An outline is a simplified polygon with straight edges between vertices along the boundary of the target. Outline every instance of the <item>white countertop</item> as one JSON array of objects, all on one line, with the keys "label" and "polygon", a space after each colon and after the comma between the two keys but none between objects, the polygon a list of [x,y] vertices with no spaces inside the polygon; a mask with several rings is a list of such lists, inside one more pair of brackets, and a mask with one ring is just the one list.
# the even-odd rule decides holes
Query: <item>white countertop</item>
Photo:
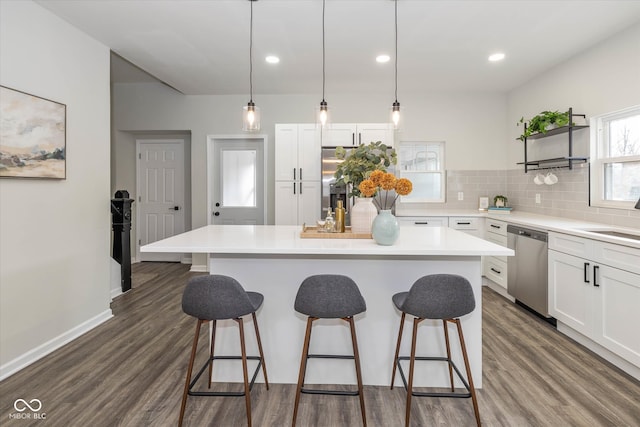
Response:
[{"label": "white countertop", "polygon": [[636,248],[640,248],[640,240],[626,238],[606,235],[595,233],[588,230],[609,230],[622,232],[640,236],[640,229],[613,226],[604,224],[571,219],[536,214],[518,211],[514,211],[509,214],[487,214],[488,218],[504,221],[509,223],[526,227],[530,227],[544,231],[563,233],[577,236]]},{"label": "white countertop", "polygon": [[511,256],[515,253],[509,249],[447,227],[423,227],[401,226],[399,239],[394,245],[388,246],[377,245],[373,239],[322,239],[300,238],[301,226],[250,225],[210,225],[146,245],[141,248],[142,252],[201,253],[224,254],[306,255],[397,256]]}]

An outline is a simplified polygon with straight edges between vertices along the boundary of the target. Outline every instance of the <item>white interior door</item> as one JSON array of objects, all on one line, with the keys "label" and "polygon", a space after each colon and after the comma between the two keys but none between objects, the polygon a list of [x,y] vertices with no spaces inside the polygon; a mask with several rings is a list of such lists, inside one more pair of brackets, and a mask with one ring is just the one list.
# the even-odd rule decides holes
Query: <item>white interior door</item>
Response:
[{"label": "white interior door", "polygon": [[138,250],[142,246],[184,232],[185,223],[184,212],[184,140],[136,140],[137,154],[137,219],[136,224],[137,244],[136,255],[138,260],[145,261],[181,261],[182,254],[142,253]]},{"label": "white interior door", "polygon": [[243,224],[260,225],[265,224],[265,137],[260,136],[252,137],[237,137],[213,138],[212,157],[210,157],[210,179],[211,197],[210,212],[212,224]]}]

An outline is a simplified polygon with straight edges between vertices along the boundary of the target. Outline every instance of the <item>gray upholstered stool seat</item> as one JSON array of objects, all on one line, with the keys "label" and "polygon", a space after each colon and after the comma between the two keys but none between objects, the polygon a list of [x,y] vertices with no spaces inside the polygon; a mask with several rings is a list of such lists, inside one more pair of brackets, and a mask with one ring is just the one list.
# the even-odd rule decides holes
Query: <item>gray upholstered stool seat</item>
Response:
[{"label": "gray upholstered stool seat", "polygon": [[[411,403],[411,396],[472,398],[476,423],[480,427],[480,419],[478,406],[459,317],[469,314],[475,309],[475,300],[472,287],[468,280],[462,276],[450,274],[433,274],[418,279],[408,292],[398,293],[392,296],[392,301],[396,308],[402,312],[396,349],[392,371],[391,387],[393,389],[396,369],[400,371],[401,377],[407,392],[405,426],[409,427]],[[451,392],[413,392],[413,386],[414,364],[416,360],[421,361],[443,361],[448,363]],[[433,319],[442,320],[444,331],[447,357],[416,357],[416,340],[418,324],[426,319]],[[452,360],[449,342],[447,323],[452,323],[456,324],[467,375],[468,383]],[[406,314],[414,316],[411,355],[407,357],[399,357],[404,322]],[[466,388],[466,393],[455,392],[453,380],[453,374],[454,370]],[[408,384],[406,379],[400,361],[409,360],[410,364]]]},{"label": "gray upholstered stool seat", "polygon": [[[217,396],[234,397],[245,396],[245,402],[249,427],[251,426],[251,413],[250,392],[261,367],[264,375],[265,383],[268,390],[268,380],[262,347],[255,313],[262,305],[264,298],[262,294],[255,292],[248,292],[233,278],[221,275],[200,276],[190,279],[183,293],[182,308],[185,313],[198,319],[184,390],[179,421],[179,425],[182,425],[188,395],[195,396]],[[236,359],[242,361],[244,384],[244,392],[201,392],[193,391],[194,386],[207,367],[209,368],[209,389],[212,382],[213,361],[217,359]],[[241,356],[214,356],[216,326],[217,320],[231,319],[237,322],[240,335]],[[192,381],[191,379],[201,326],[210,321],[212,321],[211,336],[210,356]],[[251,313],[252,317],[260,356],[247,356],[245,347],[244,328],[242,317]],[[258,364],[251,380],[249,382],[247,367],[247,360],[257,360]]]},{"label": "gray upholstered stool seat", "polygon": [[[360,364],[355,327],[353,316],[366,311],[366,304],[356,284],[351,278],[341,275],[324,274],[311,276],[305,279],[299,288],[295,301],[294,307],[297,312],[308,316],[295,401],[293,419],[293,426],[295,427],[301,393],[355,396],[359,396],[363,425],[366,427],[366,420]],[[309,358],[318,358],[353,359],[355,364],[357,383],[357,391],[320,390],[304,388],[304,384],[307,362]],[[341,319],[349,324],[352,339],[353,355],[331,355],[309,354],[309,347],[313,322],[319,319]]]}]

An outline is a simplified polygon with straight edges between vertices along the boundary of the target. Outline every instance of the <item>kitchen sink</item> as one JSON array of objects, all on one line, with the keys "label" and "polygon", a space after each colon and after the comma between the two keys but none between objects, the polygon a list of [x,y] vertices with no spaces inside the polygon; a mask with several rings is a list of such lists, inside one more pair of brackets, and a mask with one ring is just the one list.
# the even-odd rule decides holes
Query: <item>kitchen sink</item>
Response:
[{"label": "kitchen sink", "polygon": [[630,239],[635,240],[640,240],[640,234],[633,234],[619,231],[611,230],[602,230],[586,229],[582,229],[582,231],[599,234],[622,238]]}]

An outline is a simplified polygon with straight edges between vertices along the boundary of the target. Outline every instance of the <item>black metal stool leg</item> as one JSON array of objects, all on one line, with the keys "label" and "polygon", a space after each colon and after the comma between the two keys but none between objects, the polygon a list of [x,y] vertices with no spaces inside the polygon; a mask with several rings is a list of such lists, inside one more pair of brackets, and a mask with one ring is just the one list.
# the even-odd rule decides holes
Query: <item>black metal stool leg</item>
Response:
[{"label": "black metal stool leg", "polygon": [[208,389],[209,388],[210,390],[212,383],[212,374],[213,370],[214,352],[215,341],[216,327],[216,320],[212,320],[212,325],[210,341],[211,345],[210,347],[209,364]]},{"label": "black metal stool leg", "polygon": [[204,323],[207,321],[199,320],[197,322],[195,334],[194,339],[192,346],[192,350],[186,376],[185,386],[182,399],[179,420],[179,427],[182,427],[183,419],[186,407],[186,404],[193,367],[199,338],[200,331],[202,323]]},{"label": "black metal stool leg", "polygon": [[394,386],[395,375],[397,370],[399,353],[400,349],[403,330],[403,326],[405,321],[406,312],[402,312],[400,323],[398,336],[395,354],[393,362],[392,371],[391,384],[390,389],[392,390]]},{"label": "black metal stool leg", "polygon": [[448,320],[443,319],[442,322],[443,322],[443,326],[446,346],[447,356],[448,362],[448,367],[450,379],[451,392],[454,392],[453,374],[453,370],[450,360],[451,362],[451,357],[450,344],[447,324]]},{"label": "black metal stool leg", "polygon": [[296,422],[299,403],[301,394],[301,390],[304,383],[304,381],[308,356],[310,339],[311,338],[312,322],[317,318],[308,317],[307,321],[307,325],[301,360],[298,382],[296,392],[292,425],[294,427],[296,426]]},{"label": "black metal stool leg", "polygon": [[349,323],[351,334],[354,356],[356,372],[357,380],[358,391],[362,416],[363,424],[364,427],[368,427],[367,426],[365,411],[365,405],[363,391],[363,385],[362,381],[361,370],[357,340],[354,321],[352,316],[344,319]]},{"label": "black metal stool leg", "polygon": [[454,319],[453,321],[456,323],[465,365],[469,386],[469,390],[472,399],[477,426],[480,427],[481,425],[479,410],[476,394],[469,363],[465,344],[461,324],[460,319]]},{"label": "black metal stool leg", "polygon": [[261,341],[258,325],[255,313],[255,311],[252,315],[253,322],[256,334],[257,341],[259,353],[260,355],[263,373],[265,381],[266,389],[269,390],[268,375],[267,377],[266,363],[264,357]]},{"label": "black metal stool leg", "polygon": [[244,329],[243,322],[242,318],[233,319],[238,323],[239,328],[242,362],[244,383],[245,399],[246,408],[247,414],[248,427],[251,427],[252,424],[251,419],[251,409],[250,392],[248,375],[247,364],[247,358],[245,344]]}]

